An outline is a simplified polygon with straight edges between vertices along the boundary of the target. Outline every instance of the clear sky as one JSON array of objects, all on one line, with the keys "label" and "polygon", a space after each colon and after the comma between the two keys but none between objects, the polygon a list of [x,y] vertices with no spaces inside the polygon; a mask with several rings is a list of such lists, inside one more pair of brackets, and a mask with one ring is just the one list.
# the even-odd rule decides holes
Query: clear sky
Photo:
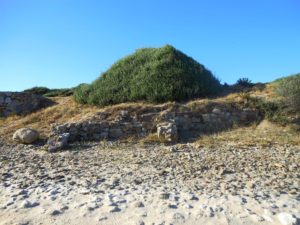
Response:
[{"label": "clear sky", "polygon": [[264,82],[271,81],[279,77],[300,72],[300,0],[121,0],[25,0],[0,0],[0,90],[18,91],[35,86],[46,86],[52,88],[72,87],[84,82],[91,82],[112,65],[115,61],[141,47],[158,47],[168,44],[172,45],[203,64],[215,74],[222,82],[233,83],[240,77],[247,77],[256,82]]}]

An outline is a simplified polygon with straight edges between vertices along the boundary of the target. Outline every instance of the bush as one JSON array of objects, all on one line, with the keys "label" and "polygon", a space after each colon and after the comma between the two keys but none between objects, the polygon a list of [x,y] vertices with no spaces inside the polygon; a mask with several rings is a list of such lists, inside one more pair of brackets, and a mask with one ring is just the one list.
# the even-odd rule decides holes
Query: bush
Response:
[{"label": "bush", "polygon": [[70,88],[58,89],[50,89],[46,87],[34,87],[29,89],[23,90],[25,91],[23,92],[30,93],[38,95],[42,95],[46,97],[58,97],[58,96],[62,97],[69,96],[73,95],[74,88],[68,89]]},{"label": "bush", "polygon": [[135,53],[122,59],[113,65],[109,70],[104,73],[87,88],[86,86],[76,89],[74,97],[77,102],[104,106],[105,105],[133,101],[146,101],[155,103],[160,102],[184,100],[192,98],[202,97],[219,92],[221,88],[220,82],[202,65],[169,45],[167,46],[160,48],[146,48],[137,50]]},{"label": "bush", "polygon": [[90,91],[90,85],[86,84],[80,84],[76,89],[75,87],[74,96],[74,97],[78,103],[85,104],[89,103],[87,101]]},{"label": "bush", "polygon": [[73,89],[73,88],[70,89],[66,88],[64,89],[49,89],[51,90],[47,93],[43,95],[46,97],[64,97],[73,95],[74,90]]},{"label": "bush", "polygon": [[246,88],[250,87],[253,87],[254,85],[250,79],[246,78],[241,78],[237,80],[236,85],[243,87],[248,87]]},{"label": "bush", "polygon": [[45,87],[35,87],[28,89],[24,90],[24,92],[38,95],[43,95],[49,92],[50,90],[49,88]]},{"label": "bush", "polygon": [[285,104],[290,108],[295,110],[299,110],[300,108],[300,73],[294,75],[284,78],[283,78],[277,81],[278,83],[276,90],[276,91],[280,96],[284,98],[284,104]]}]

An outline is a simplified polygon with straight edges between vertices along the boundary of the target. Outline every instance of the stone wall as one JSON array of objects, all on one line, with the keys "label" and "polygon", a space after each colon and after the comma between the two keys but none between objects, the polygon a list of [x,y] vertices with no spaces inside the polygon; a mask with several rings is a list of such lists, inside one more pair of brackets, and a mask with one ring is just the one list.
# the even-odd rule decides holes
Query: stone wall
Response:
[{"label": "stone wall", "polygon": [[0,92],[0,117],[6,117],[12,115],[23,115],[27,114],[44,107],[48,106],[52,104],[52,101],[48,99],[41,96],[38,96],[33,94],[21,92]]},{"label": "stone wall", "polygon": [[[139,114],[131,113],[125,110],[121,110],[114,113],[114,118],[113,118],[105,112],[96,115],[92,117],[81,121],[62,124],[53,124],[51,136],[59,135],[65,133],[70,134],[69,141],[76,141],[88,140],[98,141],[104,139],[116,139],[128,137],[128,136],[143,137],[151,133],[163,130],[159,127],[170,127],[172,136],[176,137],[176,140],[171,138],[169,141],[183,140],[197,137],[202,134],[225,130],[230,128],[234,125],[243,126],[259,120],[259,114],[257,111],[249,109],[223,109],[216,107],[209,109],[209,107],[204,110],[179,109],[173,108],[168,109],[156,110],[152,112],[148,112]],[[174,131],[179,134],[174,134]]]}]

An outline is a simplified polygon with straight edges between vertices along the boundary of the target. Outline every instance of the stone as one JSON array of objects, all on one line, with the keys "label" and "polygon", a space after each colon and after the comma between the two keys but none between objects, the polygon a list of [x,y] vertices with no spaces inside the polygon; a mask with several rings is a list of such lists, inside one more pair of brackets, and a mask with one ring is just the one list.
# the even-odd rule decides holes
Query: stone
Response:
[{"label": "stone", "polygon": [[29,93],[23,92],[0,92],[0,117],[6,117],[12,115],[24,115],[32,112],[41,108],[49,106],[53,104],[54,104],[54,102],[47,98]]},{"label": "stone", "polygon": [[32,208],[39,205],[39,203],[34,201],[30,202],[32,201],[26,200],[23,202],[22,201],[21,207],[24,208]]},{"label": "stone", "polygon": [[282,225],[299,225],[300,223],[299,219],[294,216],[294,215],[287,213],[280,213],[279,215],[278,213],[278,218],[279,220]]},{"label": "stone", "polygon": [[212,113],[220,115],[220,114],[224,114],[223,113],[219,108],[214,108],[212,111]]},{"label": "stone", "polygon": [[163,193],[160,195],[160,199],[166,200],[170,198],[170,194],[168,193]]},{"label": "stone", "polygon": [[202,114],[202,118],[205,124],[206,123],[210,123],[214,121],[215,117],[213,115],[215,114]]},{"label": "stone", "polygon": [[172,123],[160,123],[162,124],[157,124],[157,135],[159,139],[163,139],[169,142],[176,142],[178,139],[178,133],[176,124]]},{"label": "stone", "polygon": [[5,100],[4,96],[0,96],[0,105],[4,103],[5,101]]},{"label": "stone", "polygon": [[10,97],[6,97],[5,99],[5,103],[8,104],[12,103],[12,99]]},{"label": "stone", "polygon": [[122,110],[121,109],[120,114],[122,117],[126,117],[129,116],[129,112],[126,110]]},{"label": "stone", "polygon": [[144,206],[143,202],[139,202],[141,201],[135,203],[135,207],[139,208],[143,208]]},{"label": "stone", "polygon": [[68,133],[62,133],[64,134],[57,135],[50,138],[49,138],[47,143],[48,145],[48,150],[49,152],[53,152],[66,148],[68,146],[68,142],[70,137],[70,134]]},{"label": "stone", "polygon": [[49,214],[52,216],[57,216],[63,213],[59,210],[54,210]]},{"label": "stone", "polygon": [[122,210],[117,206],[115,206],[108,212],[113,213],[119,212]]},{"label": "stone", "polygon": [[14,141],[24,144],[30,144],[34,142],[39,139],[39,134],[36,130],[28,128],[21,128],[14,133],[13,138]]},{"label": "stone", "polygon": [[118,138],[122,136],[123,134],[122,130],[118,128],[114,129],[110,129],[109,133],[109,137],[114,138]]}]

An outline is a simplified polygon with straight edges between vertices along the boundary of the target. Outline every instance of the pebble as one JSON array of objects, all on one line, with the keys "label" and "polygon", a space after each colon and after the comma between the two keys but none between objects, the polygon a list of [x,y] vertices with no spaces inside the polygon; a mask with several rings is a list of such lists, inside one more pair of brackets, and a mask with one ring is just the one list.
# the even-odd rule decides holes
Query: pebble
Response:
[{"label": "pebble", "polygon": [[61,212],[63,211],[58,210],[54,210],[49,214],[52,216],[57,216],[63,213]]},{"label": "pebble", "polygon": [[144,207],[144,206],[143,202],[136,202],[135,205],[135,207],[140,208]]},{"label": "pebble", "polygon": [[166,200],[170,198],[170,194],[168,193],[163,193],[160,195],[160,199]]},{"label": "pebble", "polygon": [[114,206],[109,212],[111,213],[120,212],[121,210],[118,206]]},{"label": "pebble", "polygon": [[39,203],[35,201],[24,200],[21,205],[21,208],[31,208],[35,207],[39,205]]},{"label": "pebble", "polygon": [[279,220],[282,225],[296,225],[300,224],[300,222],[299,218],[295,218],[297,217],[293,215],[288,213],[282,212],[284,213],[279,213],[277,217],[278,217]]}]

